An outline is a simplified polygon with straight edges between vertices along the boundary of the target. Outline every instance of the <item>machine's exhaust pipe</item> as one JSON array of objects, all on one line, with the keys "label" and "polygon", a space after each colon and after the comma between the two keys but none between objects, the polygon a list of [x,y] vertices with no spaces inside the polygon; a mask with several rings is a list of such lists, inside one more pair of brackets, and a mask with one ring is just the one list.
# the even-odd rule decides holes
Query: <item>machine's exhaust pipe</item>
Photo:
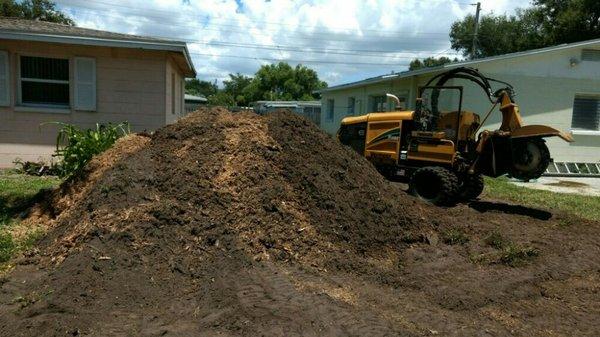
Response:
[{"label": "machine's exhaust pipe", "polygon": [[396,102],[396,110],[398,109],[400,105],[400,101],[398,97],[395,95],[388,93],[386,93],[386,95],[389,99],[390,98]]}]

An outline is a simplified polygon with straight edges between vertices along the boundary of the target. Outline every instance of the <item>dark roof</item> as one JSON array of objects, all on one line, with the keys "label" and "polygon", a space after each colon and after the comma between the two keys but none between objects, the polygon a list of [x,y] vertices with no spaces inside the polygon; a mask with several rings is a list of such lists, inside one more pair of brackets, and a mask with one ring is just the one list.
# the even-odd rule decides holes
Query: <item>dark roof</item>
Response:
[{"label": "dark roof", "polygon": [[134,41],[156,43],[185,44],[185,42],[158,38],[134,35],[117,33],[92,29],[70,26],[64,24],[41,21],[12,18],[0,18],[0,31],[8,31],[43,34],[56,35],[71,36],[128,41]]}]

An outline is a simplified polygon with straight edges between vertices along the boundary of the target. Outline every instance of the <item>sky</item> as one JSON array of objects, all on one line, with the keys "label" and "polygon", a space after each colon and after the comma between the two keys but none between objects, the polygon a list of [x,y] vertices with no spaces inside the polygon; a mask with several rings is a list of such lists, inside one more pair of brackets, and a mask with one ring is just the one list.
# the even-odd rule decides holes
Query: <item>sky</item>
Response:
[{"label": "sky", "polygon": [[[285,61],[293,65],[300,63],[316,70],[320,78],[332,86],[394,72],[406,71],[411,59],[432,56],[462,57],[451,49],[448,34],[452,23],[475,11],[474,1],[464,0],[93,0],[55,0],[58,9],[72,17],[78,26],[115,32],[166,38],[187,42],[199,79],[221,83],[231,73],[254,74],[262,64]],[[481,0],[482,14],[512,14],[516,8],[529,5],[526,0]]]}]

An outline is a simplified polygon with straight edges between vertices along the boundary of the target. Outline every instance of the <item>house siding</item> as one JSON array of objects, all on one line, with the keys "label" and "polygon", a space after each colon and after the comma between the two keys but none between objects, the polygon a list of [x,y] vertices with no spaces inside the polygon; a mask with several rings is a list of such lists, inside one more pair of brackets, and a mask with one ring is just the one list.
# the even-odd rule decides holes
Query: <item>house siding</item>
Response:
[{"label": "house siding", "polygon": [[[581,48],[573,48],[539,54],[492,61],[478,64],[468,65],[479,69],[486,76],[512,83],[517,94],[515,99],[520,108],[525,125],[539,124],[548,125],[566,132],[570,132],[574,98],[577,93],[596,94],[600,95],[600,62],[581,61]],[[337,131],[342,118],[347,116],[345,105],[348,97],[365,100],[371,95],[377,95],[387,92],[395,94],[408,92],[407,108],[413,110],[418,86],[424,85],[435,73],[401,79],[392,79],[386,82],[362,86],[357,88],[343,89],[323,93],[322,98],[323,104],[329,99],[334,99],[336,104],[334,121],[322,120],[322,128],[332,135]],[[574,134],[575,143],[568,143],[556,137],[546,139],[554,161],[585,162],[600,162],[600,132],[593,135]],[[463,109],[477,112],[483,118],[491,106],[481,89],[474,84],[461,80],[448,82],[447,85],[457,85],[464,86]],[[496,109],[490,116],[483,129],[498,129],[501,119],[501,113]],[[357,110],[356,115],[371,112],[363,105],[362,110]],[[585,48],[600,49],[599,45]],[[571,65],[572,60],[576,61],[575,66]]]},{"label": "house siding", "polygon": [[[7,107],[0,107],[0,166],[4,167],[11,166],[14,159],[32,160],[47,159],[54,149],[58,126],[44,123],[53,122],[71,123],[84,128],[95,127],[95,123],[118,123],[128,121],[133,131],[151,131],[164,125],[167,121],[165,117],[165,104],[167,100],[167,85],[165,78],[169,54],[163,51],[146,51],[122,48],[98,47],[6,40],[0,40],[0,50],[8,51],[10,63],[10,87],[11,105]],[[50,57],[68,58],[70,62],[70,82],[73,80],[73,57],[93,57],[96,61],[96,111],[78,111],[72,108],[74,100],[74,86],[72,82],[70,86],[71,108],[62,113],[38,111],[34,110],[26,112],[16,107],[17,95],[17,57],[22,54]],[[178,71],[179,78],[183,78],[183,72],[175,67],[173,71]],[[184,89],[179,85],[178,90]]]}]

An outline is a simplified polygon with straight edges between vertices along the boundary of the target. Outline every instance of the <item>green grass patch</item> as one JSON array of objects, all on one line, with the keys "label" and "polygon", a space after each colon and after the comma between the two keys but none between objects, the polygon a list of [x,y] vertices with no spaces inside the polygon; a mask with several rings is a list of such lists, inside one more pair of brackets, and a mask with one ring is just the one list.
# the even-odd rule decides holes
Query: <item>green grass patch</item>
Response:
[{"label": "green grass patch", "polygon": [[485,182],[486,186],[485,193],[490,198],[507,200],[524,206],[531,207],[549,209],[555,209],[574,214],[586,219],[600,221],[600,197],[596,196],[590,196],[562,193],[557,193],[548,191],[532,189],[515,185],[509,182],[507,178],[503,177],[497,178],[490,178],[486,177]]},{"label": "green grass patch", "polygon": [[42,190],[56,187],[60,181],[58,178],[49,176],[33,176],[18,174],[10,170],[0,170],[0,264],[8,261],[16,252],[30,248],[37,239],[41,237],[41,230],[37,229],[30,230],[24,238],[16,240],[11,236],[10,228],[18,223],[17,216],[32,205],[36,198]]},{"label": "green grass patch", "polygon": [[513,267],[517,267],[523,265],[529,260],[539,255],[539,251],[537,249],[530,246],[517,245],[507,238],[505,238],[497,229],[489,234],[484,238],[484,243],[498,251],[492,253],[488,253],[471,256],[471,261],[475,263],[501,263]]},{"label": "green grass patch", "polygon": [[467,236],[461,231],[457,229],[449,229],[441,233],[441,236],[442,240],[445,244],[452,245],[461,245],[467,243],[469,240]]}]

